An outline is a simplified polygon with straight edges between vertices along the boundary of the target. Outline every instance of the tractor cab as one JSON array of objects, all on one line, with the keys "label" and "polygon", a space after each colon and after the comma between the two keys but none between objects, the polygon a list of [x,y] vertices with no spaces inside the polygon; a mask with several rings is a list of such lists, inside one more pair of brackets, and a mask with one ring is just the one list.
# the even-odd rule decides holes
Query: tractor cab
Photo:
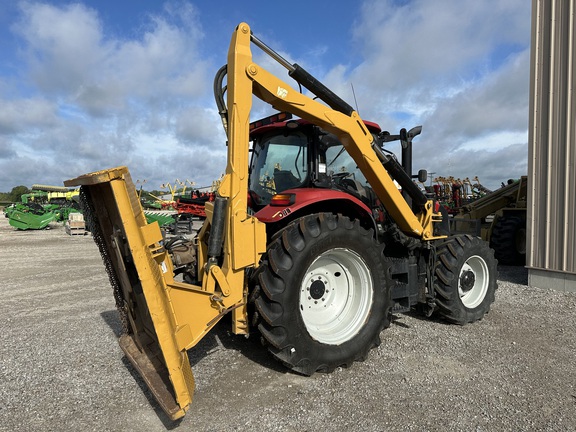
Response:
[{"label": "tractor cab", "polygon": [[[352,195],[370,208],[375,204],[376,199],[364,176],[339,139],[334,135],[302,119],[292,120],[290,114],[280,112],[281,118],[277,115],[254,122],[251,127],[252,153],[249,175],[250,208],[257,212],[270,205],[274,206],[281,202],[286,203],[285,196],[290,196],[293,205],[298,195],[311,193],[305,189],[328,189]],[[376,123],[364,122],[377,140],[381,129]]]}]

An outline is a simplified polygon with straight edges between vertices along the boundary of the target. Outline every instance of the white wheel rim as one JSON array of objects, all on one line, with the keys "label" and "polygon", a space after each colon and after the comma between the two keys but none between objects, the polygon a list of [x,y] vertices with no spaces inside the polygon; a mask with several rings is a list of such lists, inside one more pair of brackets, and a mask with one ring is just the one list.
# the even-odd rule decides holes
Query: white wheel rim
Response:
[{"label": "white wheel rim", "polygon": [[346,342],[356,335],[364,325],[370,315],[373,296],[373,281],[368,267],[362,258],[355,252],[345,248],[328,250],[317,257],[307,270],[300,288],[300,311],[308,333],[316,340],[325,344],[337,345]]},{"label": "white wheel rim", "polygon": [[481,304],[485,297],[488,290],[489,278],[488,266],[484,259],[475,255],[467,259],[460,271],[458,282],[458,290],[460,298],[464,306],[470,309],[474,308]]}]

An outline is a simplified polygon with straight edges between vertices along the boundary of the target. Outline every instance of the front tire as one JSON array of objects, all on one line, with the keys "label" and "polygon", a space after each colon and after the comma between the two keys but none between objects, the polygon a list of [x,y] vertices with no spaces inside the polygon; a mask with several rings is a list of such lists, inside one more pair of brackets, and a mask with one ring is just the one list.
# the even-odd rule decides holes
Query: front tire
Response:
[{"label": "front tire", "polygon": [[493,251],[489,248],[487,243],[478,238],[467,235],[451,236],[437,248],[437,259],[435,267],[435,277],[434,286],[436,294],[436,305],[441,316],[451,322],[462,325],[482,319],[489,310],[495,299],[495,291],[497,287],[497,262],[494,257]]},{"label": "front tire", "polygon": [[299,373],[310,375],[317,371],[330,372],[340,366],[348,367],[355,361],[362,361],[367,357],[369,350],[380,343],[379,335],[382,329],[389,325],[391,305],[390,294],[381,248],[374,239],[372,232],[361,227],[357,221],[353,222],[347,217],[326,213],[302,217],[289,225],[273,239],[268,248],[267,259],[258,275],[259,296],[256,300],[256,306],[260,317],[259,330],[270,352],[285,365]]}]

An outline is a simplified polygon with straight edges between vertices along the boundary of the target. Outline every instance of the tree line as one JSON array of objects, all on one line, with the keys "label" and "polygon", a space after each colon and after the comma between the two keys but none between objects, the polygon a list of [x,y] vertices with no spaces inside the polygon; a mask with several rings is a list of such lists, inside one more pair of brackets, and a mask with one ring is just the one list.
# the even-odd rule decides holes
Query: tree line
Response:
[{"label": "tree line", "polygon": [[13,203],[21,201],[21,196],[32,191],[25,186],[21,185],[20,186],[16,186],[12,188],[11,192],[0,192],[0,202],[11,202]]}]

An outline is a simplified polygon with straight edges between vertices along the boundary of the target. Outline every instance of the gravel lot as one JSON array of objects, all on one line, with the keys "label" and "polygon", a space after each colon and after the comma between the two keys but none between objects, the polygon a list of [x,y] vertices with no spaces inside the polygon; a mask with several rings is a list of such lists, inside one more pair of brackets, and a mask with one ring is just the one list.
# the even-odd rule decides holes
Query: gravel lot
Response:
[{"label": "gravel lot", "polygon": [[15,231],[5,218],[0,216],[0,262],[2,294],[0,298],[0,431],[52,431],[56,430],[97,431],[225,431],[335,431],[366,430],[465,431],[576,430],[576,295],[527,287],[527,271],[521,268],[500,267],[499,290],[492,310],[481,322],[462,327],[409,315],[398,315],[390,328],[382,332],[382,344],[372,352],[366,361],[328,375],[318,374],[309,378],[292,374],[270,358],[255,337],[248,339],[230,334],[226,323],[222,323],[190,353],[197,386],[193,405],[183,421],[174,423],[167,419],[124,357],[116,341],[120,328],[111,290],[97,249],[90,236],[67,236],[62,225],[54,224],[46,231]]}]

